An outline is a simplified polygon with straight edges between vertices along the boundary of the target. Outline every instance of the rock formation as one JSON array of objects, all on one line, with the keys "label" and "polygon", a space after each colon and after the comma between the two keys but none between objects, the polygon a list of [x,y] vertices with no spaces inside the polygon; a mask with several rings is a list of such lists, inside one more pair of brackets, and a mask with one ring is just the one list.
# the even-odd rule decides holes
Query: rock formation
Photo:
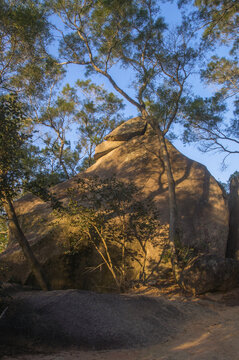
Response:
[{"label": "rock formation", "polygon": [[208,292],[219,291],[226,291],[231,289],[237,287],[239,280],[239,263],[231,258],[227,258],[219,257],[215,255],[204,255],[195,259],[193,262],[182,271],[180,279],[180,283],[181,287],[190,292],[196,295],[201,294]]},{"label": "rock formation", "polygon": [[227,256],[239,260],[239,175],[236,175],[231,178],[230,186],[229,205],[230,218],[229,225],[229,234],[227,252]]},{"label": "rock formation", "polygon": [[[84,172],[65,182],[57,185],[51,189],[59,201],[67,202],[68,193],[67,189],[77,187],[77,180],[94,176],[101,178],[109,178],[113,176],[124,183],[133,182],[139,190],[138,200],[145,204],[149,202],[157,214],[157,218],[162,228],[167,226],[169,219],[167,175],[160,154],[158,140],[150,127],[145,124],[140,118],[134,118],[121,125],[106,137],[104,142],[97,147],[95,157],[96,163]],[[77,288],[100,290],[113,287],[111,274],[105,266],[101,266],[102,260],[93,248],[86,243],[82,244],[78,253],[70,254],[66,250],[63,245],[66,238],[71,232],[71,226],[62,222],[60,228],[49,204],[30,194],[15,203],[16,211],[23,229],[36,255],[43,266],[52,285],[52,289]],[[171,143],[167,142],[176,184],[176,191],[182,231],[182,246],[186,249],[195,249],[199,252],[225,258],[228,234],[228,213],[227,202],[221,188],[205,167],[181,154]],[[25,284],[35,284],[34,279],[21,251],[12,238],[6,251],[0,255],[0,262],[3,269],[0,276],[0,280],[19,282]],[[160,257],[162,253],[162,242],[160,236],[156,236],[153,241],[146,242],[144,248],[144,269],[148,281],[152,280],[152,276],[158,276]],[[130,280],[137,280],[142,266],[139,260],[132,263],[128,276]],[[133,249],[137,252],[143,252],[139,244]]]}]

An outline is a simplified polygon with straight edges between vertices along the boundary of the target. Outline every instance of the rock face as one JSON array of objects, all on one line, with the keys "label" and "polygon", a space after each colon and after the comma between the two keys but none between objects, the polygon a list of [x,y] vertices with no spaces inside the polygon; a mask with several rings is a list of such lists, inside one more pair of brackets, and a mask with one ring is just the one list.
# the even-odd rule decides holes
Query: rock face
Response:
[{"label": "rock face", "polygon": [[225,258],[213,255],[208,255],[199,257],[189,266],[184,270],[181,274],[180,282],[182,287],[186,290],[196,295],[212,291],[226,291],[238,286],[239,282],[239,262],[233,259],[229,258]]},{"label": "rock face", "polygon": [[229,206],[230,219],[229,224],[229,236],[228,241],[227,256],[239,260],[239,175],[232,177],[230,184]]},{"label": "rock face", "polygon": [[[150,127],[145,130],[145,123],[139,118],[135,118],[123,124],[106,137],[107,141],[98,147],[98,159],[95,164],[84,172],[71,179],[52,188],[54,193],[58,200],[66,203],[69,188],[76,188],[78,179],[97,176],[101,178],[109,178],[113,176],[124,183],[133,182],[139,190],[138,201],[144,204],[150,203],[163,230],[167,228],[169,220],[168,193],[167,177],[163,162],[160,157],[158,140]],[[68,253],[63,244],[72,231],[71,224],[62,222],[60,227],[52,212],[50,205],[31,195],[27,195],[15,203],[16,211],[23,229],[34,251],[47,274],[53,289],[76,288],[95,290],[105,290],[113,287],[112,282],[112,276],[106,266],[102,265],[102,260],[93,248],[83,241],[78,253]],[[227,203],[222,190],[216,181],[204,166],[189,159],[176,150],[174,146],[167,141],[176,187],[176,191],[182,231],[182,245],[186,248],[193,248],[205,254],[212,254],[224,258],[226,250],[228,234],[228,212]],[[140,272],[144,271],[144,278],[146,282],[155,279],[159,276],[159,264],[163,257],[164,244],[160,236],[156,236],[153,240],[149,239],[145,244],[135,244],[133,250],[142,257],[133,262],[127,275],[130,281],[138,280]],[[35,284],[34,278],[27,264],[21,251],[12,238],[6,251],[0,255],[0,264],[2,268],[0,276],[0,281],[13,281],[25,284]]]},{"label": "rock face", "polygon": [[105,137],[105,140],[118,141],[127,141],[136,136],[142,135],[145,133],[146,129],[146,122],[144,121],[139,117],[135,117],[122,124]]},{"label": "rock face", "polygon": [[94,158],[96,160],[110,152],[115,149],[122,145],[123,145],[124,141],[105,141],[97,146],[96,146]]}]

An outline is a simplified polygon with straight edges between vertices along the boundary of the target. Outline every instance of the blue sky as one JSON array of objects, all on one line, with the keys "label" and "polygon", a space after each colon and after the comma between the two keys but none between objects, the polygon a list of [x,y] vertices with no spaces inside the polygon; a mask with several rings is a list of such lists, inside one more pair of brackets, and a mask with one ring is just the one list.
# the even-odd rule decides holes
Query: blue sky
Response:
[{"label": "blue sky", "polygon": [[[199,144],[189,145],[184,146],[184,144],[178,138],[172,142],[180,152],[181,151],[184,155],[205,165],[214,177],[221,182],[227,182],[231,174],[239,170],[239,155],[234,154],[228,157],[225,164],[227,165],[222,170],[222,163],[225,153],[202,153],[197,148]],[[171,26],[177,25],[180,21],[181,15],[177,8],[176,4],[167,3],[162,3],[161,8],[162,14],[165,18],[167,23]],[[193,76],[191,79],[191,83],[195,94],[202,96],[210,96],[216,88],[213,86],[207,86],[200,81],[199,76]],[[76,80],[84,78],[84,68],[77,65],[68,65],[67,70],[67,74],[64,83],[68,83],[73,86]],[[128,71],[123,71],[116,68],[112,72],[114,80],[124,89],[128,88],[132,74]],[[125,120],[138,115],[137,109],[133,105],[126,103],[125,112]],[[99,75],[94,76],[90,79],[98,84],[103,84],[107,90],[114,91],[109,82]],[[227,50],[220,48],[216,49],[216,53],[220,52],[220,56]],[[230,103],[229,105],[229,110],[227,115],[228,119],[232,116],[232,112],[230,112]],[[133,96],[133,89],[126,90]],[[55,52],[57,49],[51,49]]]}]

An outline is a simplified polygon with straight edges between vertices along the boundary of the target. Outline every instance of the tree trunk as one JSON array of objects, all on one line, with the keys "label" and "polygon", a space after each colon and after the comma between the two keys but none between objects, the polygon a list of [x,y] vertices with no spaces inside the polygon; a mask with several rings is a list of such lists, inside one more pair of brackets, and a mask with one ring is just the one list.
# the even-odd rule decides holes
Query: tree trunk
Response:
[{"label": "tree trunk", "polygon": [[61,144],[59,154],[59,160],[60,164],[62,167],[64,173],[67,179],[70,179],[70,177],[66,168],[63,158],[63,154],[64,144],[65,144],[64,139],[61,139]]},{"label": "tree trunk", "polygon": [[61,165],[65,175],[67,179],[70,179],[70,177],[68,173],[65,165],[63,160],[60,161],[60,165]]},{"label": "tree trunk", "polygon": [[177,249],[181,243],[181,238],[179,222],[176,196],[175,185],[174,177],[173,176],[171,163],[169,155],[165,138],[161,130],[158,128],[157,133],[159,139],[161,152],[165,166],[167,174],[168,185],[169,201],[169,242],[171,254],[171,260],[174,276],[176,281],[178,282],[181,270],[179,262]]},{"label": "tree trunk", "polygon": [[14,233],[15,237],[23,251],[24,255],[27,260],[34,275],[38,283],[42,290],[46,291],[50,290],[49,286],[42,271],[41,267],[34,255],[32,250],[21,228],[12,202],[11,199],[7,198],[5,204],[7,213],[12,224],[12,230]]},{"label": "tree trunk", "polygon": [[179,279],[181,268],[179,262],[178,252],[177,249],[181,243],[181,234],[178,216],[177,202],[176,195],[175,187],[175,183],[173,175],[171,163],[164,134],[158,125],[154,126],[155,125],[150,123],[149,116],[146,110],[143,110],[142,114],[143,118],[147,121],[148,124],[152,126],[158,137],[161,153],[162,159],[164,163],[166,170],[168,184],[169,204],[169,243],[171,254],[171,260],[174,277],[177,283]]}]

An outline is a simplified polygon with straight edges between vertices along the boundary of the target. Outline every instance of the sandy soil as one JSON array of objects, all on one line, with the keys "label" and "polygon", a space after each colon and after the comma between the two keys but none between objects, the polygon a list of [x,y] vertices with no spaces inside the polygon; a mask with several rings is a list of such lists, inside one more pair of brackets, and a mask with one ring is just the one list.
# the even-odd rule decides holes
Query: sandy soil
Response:
[{"label": "sandy soil", "polygon": [[[195,321],[190,321],[178,331],[178,333],[165,342],[158,345],[137,349],[98,351],[81,351],[73,350],[56,352],[51,354],[22,355],[11,357],[6,356],[1,359],[6,360],[14,359],[23,360],[73,360],[77,359],[84,360],[178,360],[235,360],[239,359],[239,290],[227,294],[208,295],[203,298],[195,299],[186,299],[187,302],[200,302],[203,306],[199,308],[201,312],[197,317]],[[207,309],[214,310],[208,313]],[[205,308],[205,313],[202,309]]]}]

